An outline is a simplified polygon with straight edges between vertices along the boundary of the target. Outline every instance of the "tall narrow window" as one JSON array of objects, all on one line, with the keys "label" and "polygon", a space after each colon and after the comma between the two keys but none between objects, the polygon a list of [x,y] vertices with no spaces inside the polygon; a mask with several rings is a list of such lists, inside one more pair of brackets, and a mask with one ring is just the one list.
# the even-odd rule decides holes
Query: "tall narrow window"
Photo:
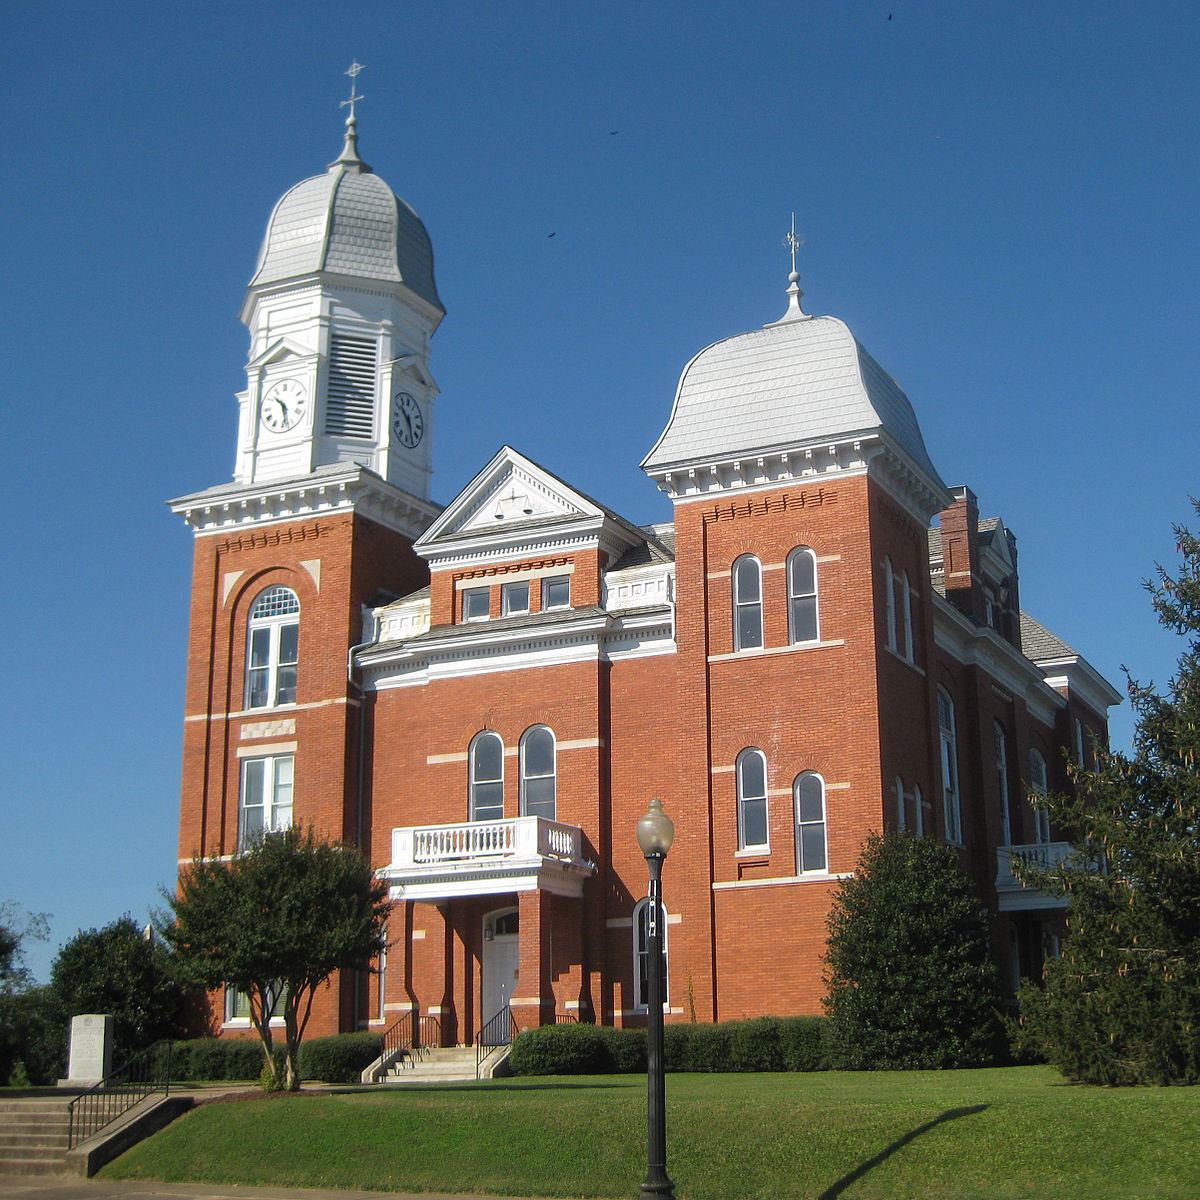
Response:
[{"label": "tall narrow window", "polygon": [[913,800],[915,815],[915,831],[918,838],[924,835],[923,793],[919,785],[914,785],[913,792]]},{"label": "tall narrow window", "polygon": [[300,605],[295,592],[284,586],[273,586],[261,593],[252,606],[248,626],[247,670],[245,704],[248,709],[271,707],[295,702],[298,664],[298,636]]},{"label": "tall narrow window", "polygon": [[[651,914],[650,899],[644,898],[635,906],[632,923],[634,936],[633,945],[634,958],[635,1008],[644,1009],[648,1006],[649,986],[649,922]],[[665,907],[659,904],[659,932],[662,948],[662,965],[661,992],[664,1008],[669,1004],[668,989],[669,972],[667,968],[668,946],[667,924]]]},{"label": "tall narrow window", "polygon": [[1050,843],[1050,820],[1048,812],[1041,805],[1039,798],[1045,796],[1048,791],[1048,776],[1046,761],[1037,749],[1030,749],[1030,798],[1033,809],[1036,842],[1043,845]]},{"label": "tall narrow window", "polygon": [[885,557],[884,562],[885,598],[886,630],[886,643],[889,649],[896,651],[898,646],[897,639],[897,616],[895,598],[895,577],[890,557]]},{"label": "tall narrow window", "polygon": [[799,874],[819,872],[827,871],[827,848],[824,786],[822,778],[815,773],[807,772],[798,776],[794,784],[794,801],[796,824],[797,865]]},{"label": "tall narrow window", "polygon": [[894,786],[894,792],[897,810],[897,828],[904,831],[907,827],[906,800],[902,778],[897,775]]},{"label": "tall narrow window", "polygon": [[767,774],[765,756],[758,749],[746,749],[738,757],[736,765],[739,850],[760,849],[765,850],[768,846]]},{"label": "tall narrow window", "polygon": [[1086,747],[1084,726],[1078,718],[1074,718],[1075,750],[1076,763],[1082,769],[1085,765],[1085,751]]},{"label": "tall narrow window", "polygon": [[945,827],[946,840],[953,844],[962,844],[961,809],[957,761],[956,726],[954,705],[948,694],[939,687],[937,700]]},{"label": "tall narrow window", "polygon": [[470,792],[470,820],[475,821],[487,821],[503,819],[503,743],[498,735],[487,730],[476,735],[469,750]]},{"label": "tall narrow window", "polygon": [[789,556],[787,565],[789,600],[789,633],[791,644],[817,641],[819,637],[816,555],[811,549],[801,547],[793,550]]},{"label": "tall narrow window", "polygon": [[374,420],[377,346],[374,338],[332,334],[330,340],[325,431],[327,435],[370,438],[374,435]]},{"label": "tall narrow window", "polygon": [[556,816],[556,745],[554,733],[544,725],[529,729],[523,736],[520,747],[520,811],[523,816],[539,816],[554,820]]},{"label": "tall narrow window", "polygon": [[911,591],[907,571],[901,573],[899,577],[900,599],[900,609],[903,625],[903,639],[901,651],[907,662],[914,662],[914,647],[913,624],[911,600]]},{"label": "tall narrow window", "polygon": [[748,555],[740,558],[734,563],[732,574],[733,589],[735,650],[741,650],[763,647],[763,627],[761,565],[757,558]]},{"label": "tall narrow window", "polygon": [[238,848],[245,849],[265,833],[291,828],[292,819],[294,780],[294,758],[291,754],[243,759],[239,813]]},{"label": "tall narrow window", "polygon": [[1000,806],[1002,845],[1006,846],[1011,845],[1011,822],[1009,794],[1007,741],[1005,731],[999,723],[994,723],[995,759]]}]

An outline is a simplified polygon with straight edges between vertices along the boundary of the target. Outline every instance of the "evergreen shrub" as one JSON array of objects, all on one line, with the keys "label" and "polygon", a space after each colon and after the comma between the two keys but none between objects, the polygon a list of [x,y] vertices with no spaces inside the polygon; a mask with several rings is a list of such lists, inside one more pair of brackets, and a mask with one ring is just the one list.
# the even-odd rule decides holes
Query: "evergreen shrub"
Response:
[{"label": "evergreen shrub", "polygon": [[319,1038],[302,1043],[300,1051],[300,1070],[302,1078],[318,1080],[329,1083],[358,1083],[361,1079],[362,1071],[380,1055],[382,1046],[381,1035],[365,1032],[357,1032]]},{"label": "evergreen shrub", "polygon": [[[171,1075],[173,1081],[184,1082],[213,1080],[258,1081],[264,1065],[261,1043],[257,1040],[226,1038],[199,1038],[177,1041],[172,1046]],[[282,1063],[284,1051],[278,1044],[274,1049],[276,1063]]]}]

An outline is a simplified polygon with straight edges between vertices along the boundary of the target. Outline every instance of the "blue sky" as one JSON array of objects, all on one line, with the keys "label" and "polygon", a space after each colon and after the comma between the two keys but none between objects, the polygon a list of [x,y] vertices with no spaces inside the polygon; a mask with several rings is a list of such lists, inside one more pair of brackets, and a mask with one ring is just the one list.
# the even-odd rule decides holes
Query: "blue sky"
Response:
[{"label": "blue sky", "polygon": [[[780,315],[788,266],[782,240],[793,208],[806,241],[800,264],[808,311],[840,315],[910,394],[932,457],[949,484],[967,483],[1019,536],[1023,605],[1119,684],[1121,667],[1165,683],[1181,647],[1156,625],[1139,581],[1174,556],[1170,524],[1189,518],[1196,446],[1200,11],[1194,4],[1076,3],[577,4],[53,3],[8,0],[0,62],[0,181],[4,203],[2,312],[4,541],[0,636],[0,897],[52,915],[52,940],[30,956],[41,977],[61,940],[129,911],[142,921],[174,873],[191,536],[162,501],[230,478],[246,336],[235,316],[274,200],[338,154],[348,63],[361,60],[360,147],[366,160],[423,215],[434,242],[439,289],[448,311],[431,359],[440,387],[434,492],[444,502],[506,441],[637,521],[669,519],[669,507],[637,467],[667,418],[679,369],[701,346]],[[1114,715],[1114,742],[1127,744],[1132,726],[1124,709]]]}]

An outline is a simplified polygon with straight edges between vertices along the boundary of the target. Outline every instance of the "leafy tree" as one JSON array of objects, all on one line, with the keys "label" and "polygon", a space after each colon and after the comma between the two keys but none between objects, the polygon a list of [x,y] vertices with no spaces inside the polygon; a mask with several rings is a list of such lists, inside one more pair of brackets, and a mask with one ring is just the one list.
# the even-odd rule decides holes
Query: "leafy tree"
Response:
[{"label": "leafy tree", "polygon": [[8,1080],[17,1062],[23,1058],[24,1028],[22,999],[34,981],[24,962],[24,944],[30,940],[45,940],[48,935],[48,920],[45,914],[29,914],[11,900],[0,904],[0,1084]]},{"label": "leafy tree", "polygon": [[1003,1047],[998,976],[990,951],[988,916],[952,850],[932,839],[892,833],[868,837],[853,877],[840,881],[828,922],[826,1006],[835,1056],[839,1064],[854,1069],[924,1069],[983,1065],[996,1061]]},{"label": "leafy tree", "polygon": [[1138,722],[1131,756],[1095,746],[1093,769],[1069,768],[1075,791],[1043,801],[1054,819],[1070,836],[1076,852],[1052,873],[1023,868],[1025,882],[1068,897],[1067,932],[1060,959],[1047,963],[1043,988],[1027,983],[1021,990],[1017,1045],[1038,1050],[1072,1079],[1101,1084],[1200,1083],[1200,540],[1182,526],[1174,529],[1183,566],[1175,577],[1159,566],[1156,580],[1146,583],[1162,625],[1189,639],[1164,696],[1130,678],[1127,691]]},{"label": "leafy tree", "polygon": [[145,934],[128,914],[103,927],[79,932],[61,948],[52,965],[49,989],[64,1045],[71,1018],[80,1013],[106,1013],[114,1017],[114,1066],[159,1039],[179,1037],[185,1032],[187,995],[179,980],[169,953],[161,942]]},{"label": "leafy tree", "polygon": [[389,908],[386,885],[377,880],[366,857],[352,847],[317,843],[312,833],[295,829],[266,835],[228,861],[196,860],[182,873],[177,894],[170,899],[176,922],[165,932],[191,979],[212,990],[223,984],[238,989],[249,998],[250,1019],[261,1040],[264,1057],[264,1079],[280,1087],[269,1015],[277,1008],[283,1019],[286,1043],[284,1086],[290,1091],[299,1089],[299,1048],[318,987],[337,970],[369,970],[384,947],[383,931]]}]

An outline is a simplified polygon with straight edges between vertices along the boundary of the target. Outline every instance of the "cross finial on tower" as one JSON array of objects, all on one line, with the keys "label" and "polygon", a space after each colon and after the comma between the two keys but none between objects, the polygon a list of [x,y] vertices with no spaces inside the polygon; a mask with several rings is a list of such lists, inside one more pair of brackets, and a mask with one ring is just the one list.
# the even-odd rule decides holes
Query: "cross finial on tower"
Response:
[{"label": "cross finial on tower", "polygon": [[356,93],[356,77],[365,68],[355,60],[345,74],[351,78],[352,82],[350,95],[347,99],[340,102],[340,107],[350,107],[350,115],[347,122],[356,121],[356,103],[365,97]]},{"label": "cross finial on tower", "polygon": [[350,96],[339,103],[341,108],[349,107],[350,113],[345,122],[346,127],[344,144],[341,155],[329,167],[369,173],[371,168],[359,158],[357,147],[357,130],[356,103],[365,98],[356,91],[356,77],[365,67],[355,60],[345,74],[352,79]]}]

